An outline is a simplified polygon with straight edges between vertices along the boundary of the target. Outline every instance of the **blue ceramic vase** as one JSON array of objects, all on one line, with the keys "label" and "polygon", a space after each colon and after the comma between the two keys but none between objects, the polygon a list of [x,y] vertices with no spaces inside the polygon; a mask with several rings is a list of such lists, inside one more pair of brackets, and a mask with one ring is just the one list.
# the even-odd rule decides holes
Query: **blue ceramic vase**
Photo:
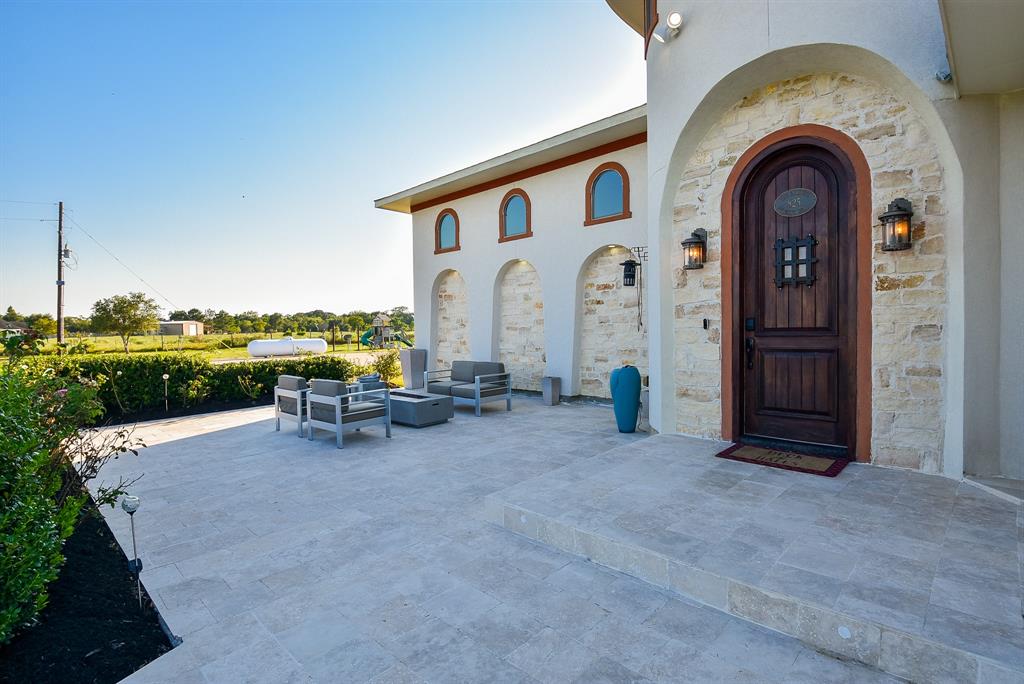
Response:
[{"label": "blue ceramic vase", "polygon": [[641,389],[641,377],[639,371],[636,367],[627,365],[612,371],[610,379],[610,385],[618,430],[623,433],[630,433],[635,432],[638,420]]}]

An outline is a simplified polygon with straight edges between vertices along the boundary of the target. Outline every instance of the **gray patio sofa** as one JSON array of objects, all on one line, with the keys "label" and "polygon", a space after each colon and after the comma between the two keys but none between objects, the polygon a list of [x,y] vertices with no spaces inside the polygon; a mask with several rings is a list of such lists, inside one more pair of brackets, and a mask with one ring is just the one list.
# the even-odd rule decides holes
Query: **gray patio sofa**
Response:
[{"label": "gray patio sofa", "polygon": [[454,400],[467,400],[473,402],[476,416],[480,416],[482,403],[505,400],[507,411],[511,411],[512,405],[511,383],[510,374],[505,371],[504,364],[499,362],[453,361],[451,369],[427,370],[424,374],[424,383],[429,393],[452,396]]},{"label": "gray patio sofa", "polygon": [[274,403],[275,409],[276,431],[280,431],[282,418],[297,422],[297,437],[302,438],[307,419],[305,394],[310,390],[305,379],[299,376],[279,375],[277,384],[274,389]]},{"label": "gray patio sofa", "polygon": [[313,442],[315,428],[335,432],[337,448],[343,448],[343,431],[348,430],[359,430],[370,425],[380,424],[385,426],[387,439],[391,437],[391,418],[389,390],[386,388],[354,391],[345,383],[340,381],[315,379],[310,381],[310,388],[306,395],[308,432],[308,439]]}]

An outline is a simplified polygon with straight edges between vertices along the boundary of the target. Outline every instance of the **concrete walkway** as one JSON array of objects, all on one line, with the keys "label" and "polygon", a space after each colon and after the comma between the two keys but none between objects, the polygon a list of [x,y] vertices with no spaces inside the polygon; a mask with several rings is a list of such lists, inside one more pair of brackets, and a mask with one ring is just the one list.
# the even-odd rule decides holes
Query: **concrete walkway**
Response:
[{"label": "concrete walkway", "polygon": [[[574,463],[582,468],[610,450],[642,440],[642,435],[619,435],[609,408],[597,406],[544,407],[533,398],[517,398],[512,414],[490,405],[481,419],[459,406],[454,422],[418,431],[398,427],[390,441],[376,428],[347,437],[342,452],[325,433],[313,443],[296,438],[294,431],[274,432],[270,409],[264,408],[155,422],[138,428],[150,446],[137,458],[124,456],[108,465],[101,477],[146,474],[133,490],[143,499],[136,528],[145,565],[143,580],[172,630],[185,642],[127,679],[131,682],[642,682],[646,681],[855,682],[891,681],[874,670],[821,655],[797,641],[558,550],[547,548],[484,520],[484,496]],[[109,509],[104,512],[123,547],[130,548],[126,514]]]}]

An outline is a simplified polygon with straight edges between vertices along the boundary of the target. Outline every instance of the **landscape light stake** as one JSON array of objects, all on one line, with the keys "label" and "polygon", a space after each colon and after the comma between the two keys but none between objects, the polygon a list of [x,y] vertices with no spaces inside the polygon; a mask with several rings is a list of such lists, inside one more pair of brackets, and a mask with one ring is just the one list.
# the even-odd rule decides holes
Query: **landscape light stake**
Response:
[{"label": "landscape light stake", "polygon": [[140,504],[140,499],[136,496],[125,496],[122,500],[121,505],[123,509],[129,514],[133,546],[133,559],[129,561],[129,571],[135,574],[137,582],[137,591],[140,611],[142,608],[141,583],[140,576],[142,569],[142,561],[138,558],[134,525],[134,515]]},{"label": "landscape light stake", "polygon": [[169,376],[166,372],[162,376],[164,382],[165,396],[165,412],[169,412],[168,399],[168,384]]}]

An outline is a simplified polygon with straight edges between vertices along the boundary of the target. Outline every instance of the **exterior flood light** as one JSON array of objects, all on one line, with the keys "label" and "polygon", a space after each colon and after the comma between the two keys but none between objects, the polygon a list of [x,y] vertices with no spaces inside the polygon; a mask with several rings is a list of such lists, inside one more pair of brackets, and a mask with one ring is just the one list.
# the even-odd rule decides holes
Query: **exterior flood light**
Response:
[{"label": "exterior flood light", "polygon": [[683,265],[684,270],[702,269],[706,260],[707,242],[707,232],[703,229],[698,228],[692,232],[691,237],[687,238],[681,242],[683,249],[684,264]]},{"label": "exterior flood light", "polygon": [[881,247],[883,251],[902,251],[912,248],[911,224],[910,220],[913,215],[912,203],[904,198],[897,198],[890,203],[886,212],[878,217],[882,224],[883,235]]},{"label": "exterior flood light", "polygon": [[666,43],[676,37],[680,30],[682,23],[682,17],[679,12],[673,11],[667,15],[665,26],[659,26],[653,33],[653,38],[662,43]]}]

